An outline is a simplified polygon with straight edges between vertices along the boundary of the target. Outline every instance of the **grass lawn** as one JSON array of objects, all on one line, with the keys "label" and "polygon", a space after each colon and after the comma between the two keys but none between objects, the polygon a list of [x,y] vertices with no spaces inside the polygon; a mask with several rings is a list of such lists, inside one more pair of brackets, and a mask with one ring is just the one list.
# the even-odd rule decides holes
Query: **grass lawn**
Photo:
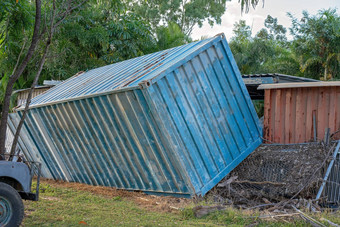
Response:
[{"label": "grass lawn", "polygon": [[[126,226],[219,226],[223,225],[244,226],[248,225],[255,226],[306,226],[306,222],[297,217],[286,220],[275,220],[261,219],[254,217],[259,214],[251,212],[242,212],[231,208],[226,210],[213,213],[203,218],[196,218],[191,209],[194,205],[189,199],[177,204],[187,207],[179,210],[173,209],[167,209],[173,205],[168,201],[178,201],[175,198],[153,197],[140,193],[119,191],[112,189],[101,187],[87,186],[79,184],[69,184],[65,183],[59,184],[53,181],[43,181],[41,185],[40,198],[39,202],[25,201],[25,217],[22,226],[115,226],[119,225]],[[339,218],[333,215],[327,219],[335,221]]]}]

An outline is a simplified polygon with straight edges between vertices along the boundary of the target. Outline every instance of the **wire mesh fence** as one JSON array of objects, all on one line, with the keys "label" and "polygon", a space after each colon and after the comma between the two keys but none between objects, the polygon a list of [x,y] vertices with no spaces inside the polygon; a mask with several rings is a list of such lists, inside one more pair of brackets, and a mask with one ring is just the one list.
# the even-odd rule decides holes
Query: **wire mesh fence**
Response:
[{"label": "wire mesh fence", "polygon": [[[329,162],[330,156],[334,150],[334,146],[326,147],[322,144],[310,143],[312,144],[290,145],[262,145],[255,151],[236,168],[219,184],[214,189],[211,193],[215,198],[236,204],[245,204],[252,206],[266,201],[277,202],[294,197],[297,198],[314,199],[322,183],[326,168]],[[339,198],[340,162],[340,157],[334,166],[334,170],[329,178],[330,182],[325,189],[325,193],[330,193],[329,200],[335,197]]]},{"label": "wire mesh fence", "polygon": [[325,187],[321,198],[325,204],[339,206],[340,204],[340,154],[338,153],[337,153],[329,175],[326,181]]}]

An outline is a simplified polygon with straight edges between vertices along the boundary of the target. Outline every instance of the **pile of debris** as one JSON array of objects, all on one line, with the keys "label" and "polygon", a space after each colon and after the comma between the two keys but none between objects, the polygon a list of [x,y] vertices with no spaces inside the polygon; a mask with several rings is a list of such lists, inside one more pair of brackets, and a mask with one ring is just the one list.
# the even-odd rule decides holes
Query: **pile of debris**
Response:
[{"label": "pile of debris", "polygon": [[211,191],[209,195],[216,202],[235,206],[241,208],[245,208],[261,206],[264,204],[276,204],[285,201],[295,201],[295,205],[302,203],[307,206],[308,201],[315,201],[316,196],[322,184],[326,170],[332,158],[335,148],[336,143],[332,143],[329,147],[319,143],[309,143],[311,144],[289,145],[262,145],[245,160]]}]

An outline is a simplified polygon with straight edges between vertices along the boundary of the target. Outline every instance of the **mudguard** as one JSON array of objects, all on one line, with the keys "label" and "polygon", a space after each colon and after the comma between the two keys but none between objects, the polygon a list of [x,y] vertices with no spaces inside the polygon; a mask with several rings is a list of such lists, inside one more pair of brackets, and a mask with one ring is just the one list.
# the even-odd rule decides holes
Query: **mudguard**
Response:
[{"label": "mudguard", "polygon": [[0,178],[3,177],[7,177],[12,178],[19,182],[20,183],[22,187],[24,192],[30,192],[31,186],[31,178],[32,178],[29,167],[24,163],[18,162],[0,161]]}]

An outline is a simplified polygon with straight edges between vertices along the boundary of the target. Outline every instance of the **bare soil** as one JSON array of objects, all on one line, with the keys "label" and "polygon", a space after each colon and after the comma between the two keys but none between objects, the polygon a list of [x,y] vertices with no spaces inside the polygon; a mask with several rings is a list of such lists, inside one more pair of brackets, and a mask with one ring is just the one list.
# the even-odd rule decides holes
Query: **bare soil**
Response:
[{"label": "bare soil", "polygon": [[166,212],[178,212],[192,203],[192,199],[179,198],[168,196],[160,196],[148,195],[142,192],[130,191],[109,187],[101,186],[95,186],[79,183],[70,182],[58,181],[47,179],[42,179],[41,182],[53,186],[57,188],[66,188],[81,191],[89,192],[95,195],[100,195],[109,198],[120,197],[127,200],[132,201],[140,206],[140,207],[145,208],[151,211]]}]

